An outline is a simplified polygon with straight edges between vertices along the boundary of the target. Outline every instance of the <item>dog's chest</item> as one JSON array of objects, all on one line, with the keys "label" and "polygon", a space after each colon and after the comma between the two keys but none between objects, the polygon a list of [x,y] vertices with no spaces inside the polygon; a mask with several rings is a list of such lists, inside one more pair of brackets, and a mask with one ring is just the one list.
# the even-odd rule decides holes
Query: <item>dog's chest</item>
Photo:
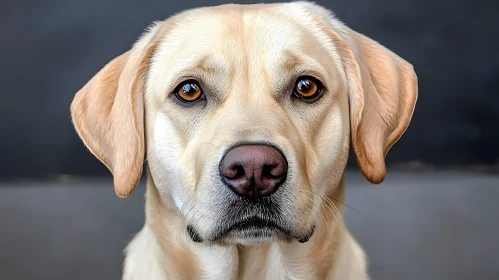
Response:
[{"label": "dog's chest", "polygon": [[283,259],[281,253],[272,246],[265,248],[252,249],[233,246],[227,247],[216,247],[198,248],[197,253],[199,262],[198,265],[203,273],[200,274],[203,279],[220,279],[243,280],[266,279],[295,279],[288,276],[286,272],[283,268]]},{"label": "dog's chest", "polygon": [[203,279],[237,279],[238,256],[236,246],[224,247],[203,247],[197,248],[196,253],[198,257],[200,271]]}]

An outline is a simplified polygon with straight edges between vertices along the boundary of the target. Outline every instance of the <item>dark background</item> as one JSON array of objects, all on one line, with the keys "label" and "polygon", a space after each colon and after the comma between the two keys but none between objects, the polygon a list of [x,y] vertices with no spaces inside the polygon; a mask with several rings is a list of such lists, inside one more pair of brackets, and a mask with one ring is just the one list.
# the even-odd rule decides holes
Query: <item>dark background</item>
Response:
[{"label": "dark background", "polygon": [[[369,272],[374,280],[434,280],[499,279],[499,99],[499,0],[323,0],[317,2],[335,11],[338,17],[354,29],[378,41],[413,64],[419,79],[419,97],[412,122],[404,135],[388,154],[388,174],[382,185],[370,185],[357,170],[349,170],[346,174],[347,195],[345,220],[353,235],[365,249],[369,260]],[[0,0],[0,279],[106,280],[120,279],[124,247],[144,223],[144,181],[128,199],[116,198],[107,169],[88,152],[72,127],[69,114],[69,106],[75,93],[110,60],[128,50],[145,28],[154,20],[161,20],[186,8],[227,3],[223,1],[185,0],[181,1],[157,0]],[[355,167],[355,160],[350,160],[349,167]]]},{"label": "dark background", "polygon": [[[86,150],[73,129],[69,115],[69,105],[74,95],[103,65],[129,48],[146,27],[154,20],[161,20],[186,8],[226,3],[222,1],[174,1],[128,0],[112,1],[90,0],[81,1],[71,0],[5,0],[0,3],[0,79],[1,83],[0,138],[0,177],[9,178],[74,174],[87,175],[108,174],[106,169]],[[394,145],[387,158],[389,164],[407,163],[413,161],[439,166],[465,166],[499,163],[499,32],[499,2],[494,0],[382,0],[372,1],[368,0],[330,1],[316,1],[333,10],[339,18],[354,29],[380,42],[413,64],[419,79],[419,97],[412,123],[398,144]],[[255,1],[240,1],[249,4]]]}]

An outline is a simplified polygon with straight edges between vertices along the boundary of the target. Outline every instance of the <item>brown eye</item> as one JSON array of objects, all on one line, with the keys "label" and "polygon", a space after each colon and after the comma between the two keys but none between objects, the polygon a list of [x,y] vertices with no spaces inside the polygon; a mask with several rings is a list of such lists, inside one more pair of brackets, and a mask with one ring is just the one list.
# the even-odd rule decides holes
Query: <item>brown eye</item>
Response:
[{"label": "brown eye", "polygon": [[186,103],[191,102],[197,101],[203,97],[203,92],[201,88],[197,82],[193,80],[189,80],[180,84],[175,90],[175,94],[177,98],[181,101]]},{"label": "brown eye", "polygon": [[294,89],[294,93],[297,97],[310,100],[318,97],[321,91],[321,86],[320,82],[316,79],[311,77],[300,77],[297,81],[295,86]]}]

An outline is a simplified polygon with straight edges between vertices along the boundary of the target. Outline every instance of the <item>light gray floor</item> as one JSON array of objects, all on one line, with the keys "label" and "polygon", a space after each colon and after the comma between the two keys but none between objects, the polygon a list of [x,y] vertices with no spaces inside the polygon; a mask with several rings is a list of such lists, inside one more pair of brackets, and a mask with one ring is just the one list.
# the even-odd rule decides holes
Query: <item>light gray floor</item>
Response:
[{"label": "light gray floor", "polygon": [[[357,173],[349,172],[347,176],[347,204],[361,213],[348,209],[346,214],[348,226],[366,250],[370,260],[370,269],[373,279],[391,280],[430,279],[499,279],[499,176],[450,173],[426,173],[390,172],[382,185],[371,185]],[[119,279],[122,265],[122,250],[127,242],[141,227],[143,220],[143,185],[129,199],[120,199],[115,196],[111,186],[111,179],[98,179],[52,183],[29,182],[0,185],[0,279],[16,280],[33,279],[73,280],[82,279]]]}]

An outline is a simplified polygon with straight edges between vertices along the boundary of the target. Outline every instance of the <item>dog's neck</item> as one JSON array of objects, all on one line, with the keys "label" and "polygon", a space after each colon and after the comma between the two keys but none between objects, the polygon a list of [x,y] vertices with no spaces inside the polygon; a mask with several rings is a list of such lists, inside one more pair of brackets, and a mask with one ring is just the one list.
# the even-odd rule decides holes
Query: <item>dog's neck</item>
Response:
[{"label": "dog's neck", "polygon": [[182,218],[176,209],[166,206],[153,182],[152,178],[148,178],[146,200],[146,227],[152,232],[159,246],[158,258],[166,262],[162,265],[165,275],[175,274],[183,278],[188,275],[188,279],[291,279],[297,277],[301,279],[324,279],[333,273],[337,264],[343,262],[340,245],[346,243],[341,240],[350,237],[342,222],[344,194],[344,187],[343,180],[328,202],[324,202],[322,216],[313,236],[305,243],[300,243],[296,240],[290,241],[277,241],[270,243],[249,246],[233,245],[210,245],[193,242],[182,224]]}]

